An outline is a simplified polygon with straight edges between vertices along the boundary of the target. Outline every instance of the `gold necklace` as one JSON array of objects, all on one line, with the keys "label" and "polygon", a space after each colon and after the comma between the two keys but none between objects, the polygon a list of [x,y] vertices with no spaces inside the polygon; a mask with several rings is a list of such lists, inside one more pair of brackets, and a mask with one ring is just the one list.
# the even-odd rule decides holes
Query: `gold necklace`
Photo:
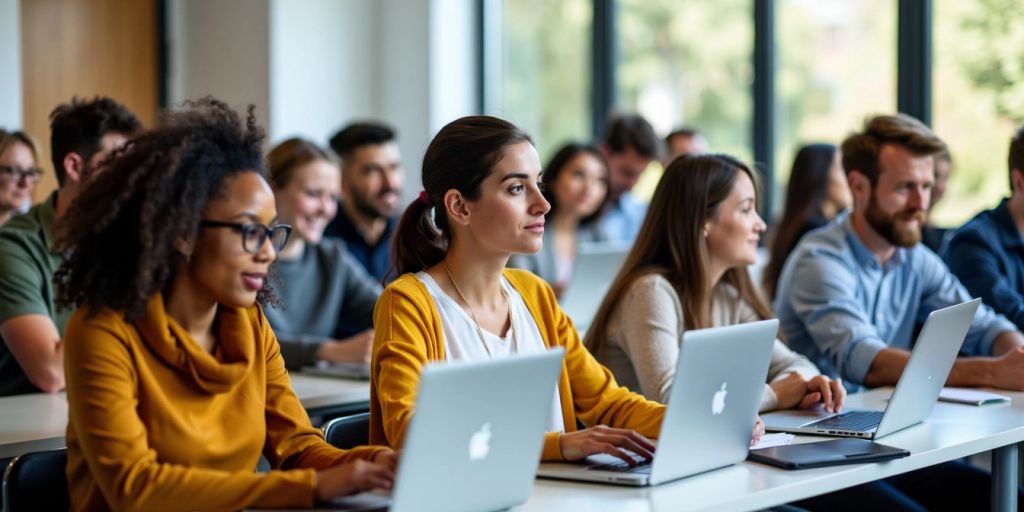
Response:
[{"label": "gold necklace", "polygon": [[[459,297],[465,304],[471,318],[472,318],[477,335],[479,339],[490,359],[493,359],[493,355],[484,337],[483,332],[470,304],[461,290],[449,268],[445,260],[441,260],[444,269]],[[502,295],[505,299],[508,310],[509,329],[512,340],[512,352],[517,353],[518,345],[512,319],[511,302],[509,296],[502,285],[501,290]]]}]

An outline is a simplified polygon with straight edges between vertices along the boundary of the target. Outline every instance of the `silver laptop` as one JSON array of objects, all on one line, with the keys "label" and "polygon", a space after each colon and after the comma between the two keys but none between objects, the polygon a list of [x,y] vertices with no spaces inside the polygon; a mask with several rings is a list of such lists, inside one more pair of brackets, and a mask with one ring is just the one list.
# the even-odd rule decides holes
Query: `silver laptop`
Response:
[{"label": "silver laptop", "polygon": [[753,428],[765,385],[773,344],[779,328],[775,319],[724,327],[686,331],[683,336],[672,389],[653,460],[630,467],[619,459],[606,455],[588,457],[584,463],[542,463],[538,472],[541,477],[641,486],[654,485],[730,465],[744,460],[748,453]]},{"label": "silver laptop", "polygon": [[950,372],[981,300],[975,299],[963,303],[934,311],[929,315],[918,337],[907,364],[884,411],[868,410],[845,410],[838,413],[825,413],[820,409],[808,411],[780,411],[762,415],[767,430],[785,432],[876,439],[924,421],[930,414]]},{"label": "silver laptop", "polygon": [[313,366],[305,366],[301,368],[300,373],[313,376],[348,379],[355,380],[369,380],[371,375],[369,363],[355,362],[341,363],[319,364]]},{"label": "silver laptop", "polygon": [[587,244],[582,246],[576,260],[572,276],[563,294],[559,299],[559,304],[578,330],[584,331],[589,327],[609,288],[628,254],[629,247],[621,244]]},{"label": "silver laptop", "polygon": [[[431,364],[424,368],[419,387],[415,412],[407,428],[389,508],[392,512],[415,511],[474,511],[503,509],[525,502],[531,494],[544,436],[550,422],[557,378],[561,370],[564,350],[559,348],[541,354],[521,355],[480,363]],[[332,504],[344,509],[373,509],[386,504],[387,495],[376,494],[377,503],[365,494],[340,498]]]}]

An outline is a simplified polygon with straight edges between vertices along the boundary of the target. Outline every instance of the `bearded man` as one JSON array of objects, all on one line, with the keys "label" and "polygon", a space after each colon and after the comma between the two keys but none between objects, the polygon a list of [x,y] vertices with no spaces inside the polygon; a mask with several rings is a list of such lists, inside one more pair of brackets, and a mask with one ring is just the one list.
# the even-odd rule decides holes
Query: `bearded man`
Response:
[{"label": "bearded man", "polygon": [[[944,150],[946,145],[921,122],[903,114],[877,116],[867,120],[861,132],[849,136],[842,144],[843,165],[854,200],[854,207],[825,226],[805,235],[787,260],[781,275],[774,308],[789,346],[814,361],[825,375],[843,378],[852,393],[866,387],[895,385],[908,361],[916,324],[922,323],[932,311],[966,301],[972,297],[939,257],[920,243],[934,179],[934,155]],[[946,385],[953,386],[982,386],[1024,390],[1024,336],[1004,317],[983,304],[977,312]]]},{"label": "bearded man", "polygon": [[330,146],[341,159],[342,167],[341,197],[335,217],[325,230],[325,235],[342,239],[347,249],[365,268],[368,273],[384,284],[395,276],[390,276],[390,242],[397,223],[395,215],[398,210],[404,176],[400,154],[394,130],[388,126],[378,122],[356,122],[345,127],[331,138]]}]

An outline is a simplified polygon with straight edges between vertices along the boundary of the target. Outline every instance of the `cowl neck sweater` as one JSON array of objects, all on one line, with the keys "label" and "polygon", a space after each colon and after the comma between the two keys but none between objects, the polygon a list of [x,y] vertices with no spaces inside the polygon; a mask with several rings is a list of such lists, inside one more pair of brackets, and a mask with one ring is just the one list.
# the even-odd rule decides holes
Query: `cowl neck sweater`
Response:
[{"label": "cowl neck sweater", "polygon": [[166,313],[162,294],[156,294],[148,301],[146,314],[134,323],[146,343],[163,362],[190,376],[193,383],[205,392],[217,394],[228,392],[245,379],[252,366],[256,342],[253,330],[249,327],[250,321],[243,309],[219,305],[214,322],[217,333],[217,343],[212,353],[206,351],[183,326]]}]

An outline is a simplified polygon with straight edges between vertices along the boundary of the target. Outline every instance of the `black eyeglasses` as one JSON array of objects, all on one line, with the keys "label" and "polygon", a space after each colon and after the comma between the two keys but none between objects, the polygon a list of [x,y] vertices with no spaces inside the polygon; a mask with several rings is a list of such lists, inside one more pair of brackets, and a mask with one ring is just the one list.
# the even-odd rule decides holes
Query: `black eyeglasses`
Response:
[{"label": "black eyeglasses", "polygon": [[22,169],[15,166],[5,165],[0,165],[0,179],[17,182],[23,179],[32,184],[37,183],[41,178],[43,174],[43,170],[39,168]]},{"label": "black eyeglasses", "polygon": [[248,253],[256,255],[269,237],[275,251],[280,251],[288,240],[292,227],[286,224],[279,224],[268,226],[258,223],[234,223],[211,220],[201,220],[200,227],[217,227],[230,228],[242,234],[242,247]]}]

